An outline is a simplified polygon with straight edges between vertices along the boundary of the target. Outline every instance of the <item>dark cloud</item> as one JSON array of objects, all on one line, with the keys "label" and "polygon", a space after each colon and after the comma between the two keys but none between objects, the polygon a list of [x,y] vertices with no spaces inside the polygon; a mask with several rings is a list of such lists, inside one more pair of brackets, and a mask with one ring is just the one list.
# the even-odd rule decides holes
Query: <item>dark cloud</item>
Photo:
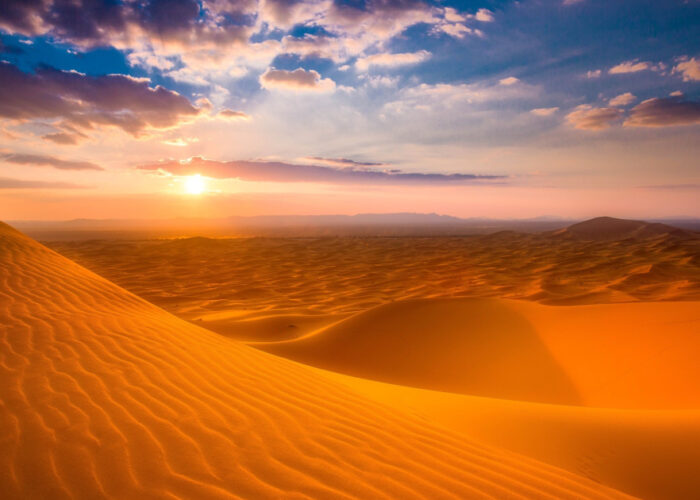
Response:
[{"label": "dark cloud", "polygon": [[0,177],[0,189],[84,189],[86,186],[70,183],[62,182],[34,181],[17,179]]},{"label": "dark cloud", "polygon": [[199,174],[207,177],[223,179],[234,178],[248,181],[267,182],[306,182],[336,184],[423,184],[466,183],[478,181],[503,180],[505,176],[465,174],[413,173],[396,170],[382,170],[360,169],[352,167],[334,168],[326,166],[293,164],[281,162],[253,161],[234,161],[224,162],[207,160],[197,156],[185,162],[166,161],[139,166],[140,170],[163,171],[174,175],[183,176]]},{"label": "dark cloud", "polygon": [[38,166],[47,166],[63,170],[103,170],[103,168],[91,162],[79,161],[70,161],[58,159],[54,157],[48,156],[28,154],[14,154],[8,154],[0,155],[0,161],[16,164]]},{"label": "dark cloud", "polygon": [[2,0],[0,3],[0,27],[12,32],[18,32],[31,35],[36,33],[41,21],[42,16],[45,6],[43,0]]},{"label": "dark cloud", "polygon": [[644,127],[659,127],[700,124],[700,102],[690,101],[685,101],[680,98],[675,98],[655,98],[644,101],[632,109],[628,118],[624,123],[625,126]]},{"label": "dark cloud", "polygon": [[39,67],[35,73],[25,73],[10,63],[0,61],[0,117],[21,121],[38,119],[59,120],[62,124],[81,129],[92,129],[100,125],[111,125],[122,129],[131,135],[138,136],[150,128],[168,128],[197,115],[198,111],[185,97],[162,87],[150,88],[147,81],[119,75],[88,76],[76,72],[62,71],[47,67]]},{"label": "dark cloud", "polygon": [[118,41],[124,42],[142,35],[161,41],[176,41],[186,44],[194,41],[219,44],[227,44],[233,41],[247,39],[249,33],[247,24],[251,24],[254,3],[250,1],[213,0],[200,2],[196,0],[159,0],[131,1],[109,0],[3,0],[0,4],[0,27],[8,31],[29,35],[48,34],[67,41],[89,46],[112,44]]}]

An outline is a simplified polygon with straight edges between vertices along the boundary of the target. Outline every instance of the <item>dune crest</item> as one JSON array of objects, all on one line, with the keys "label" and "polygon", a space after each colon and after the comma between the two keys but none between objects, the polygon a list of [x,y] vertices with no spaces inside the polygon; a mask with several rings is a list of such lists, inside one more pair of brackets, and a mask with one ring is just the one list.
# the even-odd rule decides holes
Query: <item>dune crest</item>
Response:
[{"label": "dune crest", "polygon": [[101,278],[3,225],[0,229],[0,430],[0,485],[4,498],[227,498],[626,498],[623,494],[561,469],[482,445],[365,398],[297,364],[274,357],[186,323]]}]

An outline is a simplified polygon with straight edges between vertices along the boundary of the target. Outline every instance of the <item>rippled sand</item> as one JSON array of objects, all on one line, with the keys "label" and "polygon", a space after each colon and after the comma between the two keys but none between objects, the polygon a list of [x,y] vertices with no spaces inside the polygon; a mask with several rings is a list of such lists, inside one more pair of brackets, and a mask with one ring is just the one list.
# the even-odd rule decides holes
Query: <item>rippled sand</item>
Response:
[{"label": "rippled sand", "polygon": [[695,361],[700,353],[699,262],[697,240],[668,233],[621,241],[582,240],[566,235],[497,235],[469,238],[388,238],[189,240],[134,242],[95,241],[52,245],[78,265],[5,226],[0,226],[0,487],[5,498],[628,498],[690,498],[700,487],[696,471],[700,458],[700,373]]}]

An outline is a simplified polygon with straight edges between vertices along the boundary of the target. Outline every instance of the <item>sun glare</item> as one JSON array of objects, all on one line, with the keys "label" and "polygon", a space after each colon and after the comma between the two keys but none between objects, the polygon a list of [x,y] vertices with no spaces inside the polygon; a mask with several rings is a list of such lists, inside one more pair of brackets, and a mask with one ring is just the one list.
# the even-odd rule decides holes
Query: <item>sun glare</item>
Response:
[{"label": "sun glare", "polygon": [[184,182],[184,186],[186,193],[194,195],[202,194],[205,190],[206,186],[205,180],[198,174],[185,178]]}]

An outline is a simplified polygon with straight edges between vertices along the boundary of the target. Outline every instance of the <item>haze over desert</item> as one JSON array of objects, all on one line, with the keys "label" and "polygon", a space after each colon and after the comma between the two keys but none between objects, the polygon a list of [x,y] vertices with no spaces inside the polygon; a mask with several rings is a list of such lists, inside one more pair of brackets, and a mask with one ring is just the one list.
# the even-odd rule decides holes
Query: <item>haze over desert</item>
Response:
[{"label": "haze over desert", "polygon": [[700,500],[700,0],[1,0],[0,5],[0,500],[474,500]]}]

